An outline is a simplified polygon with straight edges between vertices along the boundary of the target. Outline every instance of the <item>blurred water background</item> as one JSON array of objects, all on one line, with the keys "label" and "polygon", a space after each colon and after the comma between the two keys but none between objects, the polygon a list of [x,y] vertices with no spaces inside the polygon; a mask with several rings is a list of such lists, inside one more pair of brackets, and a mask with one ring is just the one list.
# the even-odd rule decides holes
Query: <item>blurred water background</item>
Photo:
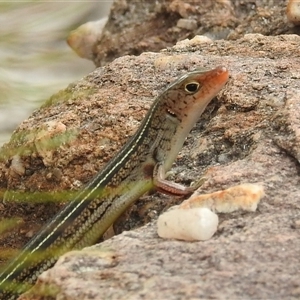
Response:
[{"label": "blurred water background", "polygon": [[37,108],[54,93],[64,88],[70,83],[83,77],[95,68],[92,62],[78,57],[69,47],[66,42],[69,32],[86,22],[97,20],[108,15],[112,0],[105,1],[39,1],[17,2],[12,1],[0,2],[0,146],[8,141],[13,130]]}]

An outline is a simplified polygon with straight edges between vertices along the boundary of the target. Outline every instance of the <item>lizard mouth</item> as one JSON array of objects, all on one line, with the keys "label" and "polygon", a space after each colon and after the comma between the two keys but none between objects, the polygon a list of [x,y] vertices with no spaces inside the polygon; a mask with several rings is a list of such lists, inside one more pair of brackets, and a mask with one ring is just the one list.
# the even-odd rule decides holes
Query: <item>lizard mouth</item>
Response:
[{"label": "lizard mouth", "polygon": [[168,112],[166,113],[173,117],[177,117],[176,113],[170,109],[168,107],[166,111]]}]

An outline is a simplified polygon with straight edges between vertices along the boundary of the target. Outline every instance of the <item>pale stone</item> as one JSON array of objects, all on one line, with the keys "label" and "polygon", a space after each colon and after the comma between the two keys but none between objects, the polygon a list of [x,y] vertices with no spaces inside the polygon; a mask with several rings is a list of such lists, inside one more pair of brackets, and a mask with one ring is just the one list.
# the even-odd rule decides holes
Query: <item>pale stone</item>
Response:
[{"label": "pale stone", "polygon": [[185,209],[175,208],[170,210],[159,216],[157,223],[157,231],[159,236],[163,238],[184,240],[189,241],[202,240],[206,240],[210,239],[217,230],[218,222],[218,216],[207,208],[199,208]]}]

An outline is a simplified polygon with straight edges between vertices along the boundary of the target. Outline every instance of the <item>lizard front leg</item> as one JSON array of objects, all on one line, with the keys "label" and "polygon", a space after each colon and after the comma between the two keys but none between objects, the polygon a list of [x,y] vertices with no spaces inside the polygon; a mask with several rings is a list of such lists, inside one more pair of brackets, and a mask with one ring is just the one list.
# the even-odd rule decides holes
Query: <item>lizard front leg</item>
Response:
[{"label": "lizard front leg", "polygon": [[188,187],[185,186],[178,183],[173,182],[166,179],[167,174],[162,163],[157,163],[154,168],[153,171],[153,183],[156,190],[165,194],[176,196],[186,196],[190,195],[203,184],[206,179],[205,177],[199,178],[201,179],[194,184]]}]

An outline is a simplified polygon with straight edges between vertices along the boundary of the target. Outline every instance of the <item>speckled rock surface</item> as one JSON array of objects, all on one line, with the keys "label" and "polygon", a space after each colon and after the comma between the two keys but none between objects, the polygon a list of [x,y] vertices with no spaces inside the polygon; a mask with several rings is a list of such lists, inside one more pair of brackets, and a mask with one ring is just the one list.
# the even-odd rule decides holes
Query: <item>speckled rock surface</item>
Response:
[{"label": "speckled rock surface", "polygon": [[[25,299],[120,299],[121,295],[127,299],[158,298],[178,299],[187,298],[206,298],[210,297],[232,299],[283,298],[296,299],[300,297],[299,271],[300,231],[299,121],[300,60],[299,55],[300,38],[295,35],[268,37],[260,35],[248,35],[236,41],[217,41],[209,43],[185,42],[179,47],[170,48],[160,53],[145,53],[137,57],[125,56],[100,69],[55,95],[18,128],[11,141],[1,149],[0,175],[1,188],[10,190],[0,208],[3,218],[17,216],[20,226],[1,238],[2,249],[19,246],[55,211],[53,202],[43,203],[43,199],[59,199],[62,190],[76,190],[90,179],[135,130],[154,97],[176,76],[197,66],[211,67],[224,64],[230,71],[231,77],[227,85],[209,107],[190,135],[172,170],[171,179],[186,184],[205,174],[207,180],[201,188],[202,193],[214,191],[245,182],[264,184],[266,194],[255,213],[235,213],[220,215],[220,224],[216,235],[210,241],[194,243],[161,240],[157,236],[153,225],[145,227],[136,233],[128,233],[117,236],[99,246],[100,252],[90,254],[86,252],[64,257],[56,267],[42,276],[37,288],[38,294],[49,284],[54,287],[52,296],[29,296]],[[144,197],[133,206],[130,212],[117,223],[116,232],[146,223],[169,206],[182,201],[155,194]],[[99,262],[95,257],[100,256]]]},{"label": "speckled rock surface", "polygon": [[[231,40],[240,38],[249,33],[260,33],[266,35],[275,35],[291,33],[300,33],[300,28],[288,21],[286,13],[287,1],[277,0],[268,1],[264,0],[247,1],[243,0],[224,0],[208,1],[194,0],[190,1],[180,0],[165,0],[161,1],[147,0],[142,1],[128,0],[115,0],[112,6],[110,15],[102,33],[97,36],[97,42],[90,45],[91,50],[87,51],[87,58],[92,59],[96,66],[102,66],[116,58],[127,54],[136,55],[146,51],[157,51],[173,45],[178,41],[198,35],[204,35],[214,40],[221,39]],[[87,48],[86,43],[81,48]]]}]

